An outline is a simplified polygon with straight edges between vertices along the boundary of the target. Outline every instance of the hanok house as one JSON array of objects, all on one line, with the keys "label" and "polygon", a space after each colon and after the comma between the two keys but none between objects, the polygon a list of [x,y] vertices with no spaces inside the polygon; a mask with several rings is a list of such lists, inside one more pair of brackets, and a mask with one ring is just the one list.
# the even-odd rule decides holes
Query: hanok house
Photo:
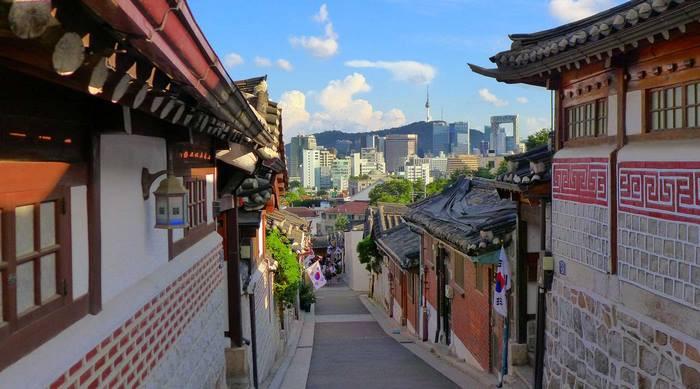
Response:
[{"label": "hanok house", "polygon": [[[294,317],[293,313],[278,307],[274,294],[276,264],[266,251],[266,237],[269,227],[280,219],[279,211],[280,199],[287,187],[287,174],[285,164],[281,117],[281,112],[276,103],[269,100],[266,76],[234,82],[259,119],[265,122],[271,138],[257,148],[230,142],[228,148],[217,152],[217,169],[220,185],[217,206],[220,215],[227,274],[228,296],[227,300],[228,320],[228,335],[232,347],[226,351],[227,377],[229,384],[240,386],[250,385],[257,387],[269,377],[286,341],[286,329],[290,320]],[[297,238],[295,228],[284,230]],[[305,239],[303,231],[299,243]]]},{"label": "hanok house", "polygon": [[376,242],[377,248],[382,255],[386,265],[390,288],[391,300],[389,310],[390,316],[403,326],[407,327],[410,332],[417,335],[419,311],[420,307],[420,276],[419,272],[420,242],[420,235],[412,231],[407,224],[402,223],[384,232]]},{"label": "hanok house", "polygon": [[[377,206],[371,206],[367,208],[365,215],[365,222],[363,232],[363,238],[371,238],[376,243],[383,235],[388,230],[404,222],[402,217],[408,210],[407,206],[399,203],[378,202]],[[389,262],[386,260],[382,260],[379,274],[371,274],[369,282],[369,296],[382,305],[390,315],[393,315],[393,306],[392,283],[389,277]]]},{"label": "hanok house", "polygon": [[421,234],[421,260],[424,314],[418,320],[421,324],[419,331],[425,340],[448,346],[451,353],[470,364],[485,371],[499,371],[501,362],[503,319],[493,311],[491,294],[493,287],[492,277],[501,247],[505,247],[510,261],[515,257],[513,239],[516,222],[516,204],[508,199],[501,199],[491,182],[463,177],[442,192],[411,205],[403,218]]},{"label": "hanok house", "polygon": [[511,49],[493,56],[494,70],[471,66],[474,71],[503,82],[529,84],[549,88],[554,96],[555,150],[552,172],[552,248],[555,264],[553,287],[547,295],[546,346],[543,381],[551,387],[583,385],[637,387],[697,387],[700,382],[700,265],[698,186],[700,174],[700,144],[698,114],[700,79],[700,3],[693,1],[631,1],[577,22],[538,33],[511,35]]},{"label": "hanok house", "polygon": [[542,145],[520,154],[505,156],[508,168],[507,172],[497,177],[492,183],[502,198],[508,198],[516,203],[517,216],[515,262],[515,267],[511,270],[514,283],[511,293],[514,299],[509,354],[509,362],[514,368],[513,373],[531,387],[534,383],[534,370],[537,358],[544,356],[544,329],[545,295],[544,280],[538,285],[538,267],[540,257],[551,251],[551,168],[553,152],[550,145]]},{"label": "hanok house", "polygon": [[0,386],[7,387],[138,387],[211,387],[224,384],[225,311],[221,238],[216,233],[212,202],[217,196],[216,151],[236,142],[259,151],[275,138],[231,81],[195,22],[186,2],[155,0],[146,3],[128,0],[88,1],[8,1],[0,4],[0,173]]}]

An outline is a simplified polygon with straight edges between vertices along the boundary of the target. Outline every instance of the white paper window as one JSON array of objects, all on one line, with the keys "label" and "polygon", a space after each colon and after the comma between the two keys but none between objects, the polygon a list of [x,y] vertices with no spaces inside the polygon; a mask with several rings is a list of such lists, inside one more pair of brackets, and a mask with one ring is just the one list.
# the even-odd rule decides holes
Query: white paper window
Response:
[{"label": "white paper window", "polygon": [[56,254],[51,254],[44,256],[40,259],[41,273],[41,298],[42,304],[57,294],[56,275]]},{"label": "white paper window", "polygon": [[15,209],[16,235],[16,256],[20,257],[24,255],[32,253],[34,250],[34,205],[19,206]]},{"label": "white paper window", "polygon": [[56,243],[56,224],[55,213],[56,211],[55,202],[51,201],[52,202],[45,202],[40,204],[40,232],[41,248],[43,249],[53,245]]},{"label": "white paper window", "polygon": [[19,314],[34,306],[35,296],[33,261],[30,261],[17,266],[16,276],[17,278],[16,282],[17,302],[17,313]]}]

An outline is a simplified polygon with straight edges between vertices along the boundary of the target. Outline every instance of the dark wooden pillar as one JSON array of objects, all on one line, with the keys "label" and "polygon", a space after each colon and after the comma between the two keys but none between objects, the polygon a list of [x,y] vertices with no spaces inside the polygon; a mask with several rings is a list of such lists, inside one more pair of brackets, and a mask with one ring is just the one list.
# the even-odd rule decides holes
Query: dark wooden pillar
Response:
[{"label": "dark wooden pillar", "polygon": [[234,197],[234,208],[228,210],[224,212],[225,233],[226,247],[225,257],[227,262],[228,315],[229,330],[225,335],[230,338],[232,347],[241,347],[243,344],[242,325],[241,302],[241,279],[239,270],[240,258],[239,239],[238,210],[235,206],[236,200]]},{"label": "dark wooden pillar", "polygon": [[90,136],[90,150],[88,168],[87,202],[88,218],[88,235],[89,271],[88,275],[89,305],[89,312],[94,315],[99,313],[102,309],[101,286],[101,222],[100,185],[101,176],[100,173],[100,144],[101,138],[98,132]]}]

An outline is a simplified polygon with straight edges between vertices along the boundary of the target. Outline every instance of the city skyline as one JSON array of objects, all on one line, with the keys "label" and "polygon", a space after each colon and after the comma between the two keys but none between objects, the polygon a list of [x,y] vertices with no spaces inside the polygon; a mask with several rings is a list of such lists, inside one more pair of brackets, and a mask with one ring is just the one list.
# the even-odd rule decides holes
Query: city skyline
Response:
[{"label": "city skyline", "polygon": [[[619,3],[619,0],[587,0],[510,1],[507,8],[500,3],[458,0],[423,2],[411,0],[384,0],[371,2],[372,14],[365,14],[368,5],[365,1],[345,2],[281,2],[271,9],[259,3],[216,0],[191,4],[198,22],[218,54],[227,65],[232,79],[268,74],[272,86],[271,99],[282,102],[285,142],[302,131],[307,134],[328,130],[363,131],[389,128],[425,119],[426,85],[430,85],[430,104],[433,118],[451,122],[468,121],[477,129],[489,124],[490,115],[520,114],[523,138],[539,128],[549,127],[550,119],[549,93],[539,88],[501,84],[472,73],[466,66],[467,62],[490,65],[486,59],[495,52],[509,49],[510,41],[506,38],[515,22],[522,31],[542,30],[586,16]],[[230,39],[238,34],[250,32],[263,14],[271,27],[260,28],[247,40]],[[479,14],[500,15],[496,18],[472,17]]]}]

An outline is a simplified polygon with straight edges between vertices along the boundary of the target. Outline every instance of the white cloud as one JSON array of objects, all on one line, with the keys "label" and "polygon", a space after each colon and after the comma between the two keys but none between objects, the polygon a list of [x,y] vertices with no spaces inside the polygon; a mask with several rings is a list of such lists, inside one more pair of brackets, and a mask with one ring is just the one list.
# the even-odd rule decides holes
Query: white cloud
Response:
[{"label": "white cloud", "polygon": [[228,68],[232,68],[236,66],[240,65],[244,63],[244,59],[239,54],[235,53],[232,52],[225,55],[224,60],[224,65]]},{"label": "white cloud", "polygon": [[526,104],[530,101],[525,97],[517,97],[516,100],[518,103],[522,104]]},{"label": "white cloud", "polygon": [[263,57],[256,56],[254,59],[254,62],[256,66],[261,67],[268,67],[272,65],[271,60],[267,58]]},{"label": "white cloud", "polygon": [[502,107],[508,105],[508,102],[500,99],[492,93],[488,90],[488,89],[484,88],[478,91],[480,98],[484,101],[494,105],[494,106],[498,107]]},{"label": "white cloud", "polygon": [[393,76],[395,80],[401,81],[405,81],[416,84],[428,84],[433,80],[436,74],[436,69],[431,65],[418,62],[405,60],[403,61],[379,61],[357,60],[345,61],[346,66],[357,68],[376,68],[388,70]]},{"label": "white cloud", "polygon": [[308,125],[310,115],[308,111],[306,111],[306,98],[303,92],[296,90],[291,90],[283,93],[279,102],[278,105],[282,110],[282,118],[286,136],[291,137],[290,132],[294,131],[295,135],[303,126]]},{"label": "white cloud", "polygon": [[321,58],[326,58],[331,57],[338,53],[339,44],[338,43],[338,36],[335,32],[329,16],[326,4],[323,4],[320,9],[318,14],[314,15],[314,19],[320,23],[325,23],[324,32],[324,36],[294,36],[290,38],[290,44],[294,47],[301,47],[308,51],[311,55]]},{"label": "white cloud", "polygon": [[293,70],[293,66],[288,60],[284,59],[278,59],[276,62],[277,67],[278,67],[283,70],[288,71],[288,72]]},{"label": "white cloud", "polygon": [[550,0],[549,5],[550,14],[559,20],[567,23],[582,19],[614,6],[613,0]]},{"label": "white cloud", "polygon": [[521,140],[524,140],[526,137],[543,128],[551,128],[551,122],[549,118],[543,117],[529,117],[527,116],[523,118],[525,124],[524,133],[520,133]]},{"label": "white cloud", "polygon": [[329,18],[327,6],[324,2],[321,6],[318,13],[314,15],[314,20],[320,23],[324,23],[330,20],[329,19]]},{"label": "white cloud", "polygon": [[296,134],[301,130],[317,130],[340,129],[351,131],[362,131],[389,128],[399,126],[406,122],[406,117],[402,111],[395,108],[384,112],[375,110],[371,103],[364,99],[355,98],[357,94],[368,92],[372,89],[362,74],[354,73],[341,80],[333,80],[316,96],[321,111],[309,114],[305,108],[306,95],[299,91],[284,92],[280,104],[283,109],[283,117],[285,132],[285,136],[290,137]]}]

